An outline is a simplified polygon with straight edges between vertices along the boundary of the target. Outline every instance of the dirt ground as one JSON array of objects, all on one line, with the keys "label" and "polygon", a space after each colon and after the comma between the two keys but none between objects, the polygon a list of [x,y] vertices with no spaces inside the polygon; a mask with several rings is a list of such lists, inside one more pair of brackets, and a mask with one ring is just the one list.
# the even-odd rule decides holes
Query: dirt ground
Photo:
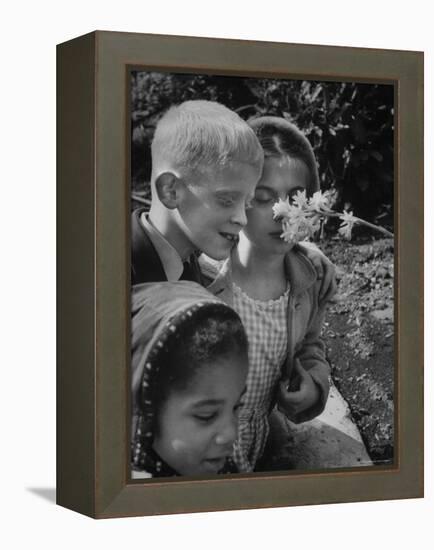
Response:
[{"label": "dirt ground", "polygon": [[340,240],[332,240],[320,244],[321,248],[337,266],[338,294],[328,313],[324,333],[334,381],[339,390],[350,406],[352,416],[358,427],[371,458],[375,464],[388,464],[393,461],[394,443],[394,339],[393,291],[394,271],[393,241],[389,239],[371,241],[364,243],[350,243]]}]

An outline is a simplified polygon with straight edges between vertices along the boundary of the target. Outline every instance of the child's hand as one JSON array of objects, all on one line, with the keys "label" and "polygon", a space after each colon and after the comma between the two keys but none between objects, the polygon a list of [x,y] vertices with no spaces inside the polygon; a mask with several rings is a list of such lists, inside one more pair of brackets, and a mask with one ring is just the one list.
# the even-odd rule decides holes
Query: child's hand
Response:
[{"label": "child's hand", "polygon": [[277,400],[277,404],[280,411],[284,413],[290,419],[300,413],[312,407],[317,402],[320,397],[320,391],[311,376],[302,366],[299,360],[295,358],[294,367],[295,373],[299,383],[298,388],[294,391],[288,390],[288,379],[282,380],[279,384]]}]

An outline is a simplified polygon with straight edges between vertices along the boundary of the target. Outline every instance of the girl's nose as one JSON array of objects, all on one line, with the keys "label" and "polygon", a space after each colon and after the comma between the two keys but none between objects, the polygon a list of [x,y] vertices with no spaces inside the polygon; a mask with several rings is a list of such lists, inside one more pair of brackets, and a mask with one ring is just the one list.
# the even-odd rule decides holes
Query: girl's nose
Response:
[{"label": "girl's nose", "polygon": [[237,436],[238,426],[238,422],[237,418],[232,418],[227,420],[224,425],[222,425],[220,429],[215,438],[216,444],[221,445],[232,445],[235,441]]}]

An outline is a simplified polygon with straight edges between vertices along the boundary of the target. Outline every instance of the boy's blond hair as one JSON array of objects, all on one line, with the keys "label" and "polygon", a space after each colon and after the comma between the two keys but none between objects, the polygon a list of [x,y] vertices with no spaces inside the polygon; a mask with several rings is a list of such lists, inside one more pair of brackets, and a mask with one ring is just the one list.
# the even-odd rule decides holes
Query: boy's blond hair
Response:
[{"label": "boy's blond hair", "polygon": [[233,161],[256,165],[262,169],[263,157],[262,148],[253,130],[237,114],[221,104],[216,102],[201,100],[191,100],[170,108],[163,116],[157,124],[152,144],[152,157],[153,167],[164,166],[170,166],[189,175],[193,172],[222,167]]}]

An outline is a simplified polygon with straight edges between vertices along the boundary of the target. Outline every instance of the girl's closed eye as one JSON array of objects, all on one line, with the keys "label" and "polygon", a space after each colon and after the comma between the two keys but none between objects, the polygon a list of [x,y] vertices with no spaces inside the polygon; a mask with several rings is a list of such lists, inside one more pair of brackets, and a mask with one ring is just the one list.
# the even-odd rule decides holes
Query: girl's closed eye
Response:
[{"label": "girl's closed eye", "polygon": [[200,413],[196,413],[192,416],[197,420],[202,423],[206,423],[211,422],[217,417],[217,411],[213,411],[215,412]]},{"label": "girl's closed eye", "polygon": [[270,190],[266,188],[257,188],[255,191],[254,200],[256,203],[261,204],[269,204],[276,201],[276,197],[274,193]]}]

